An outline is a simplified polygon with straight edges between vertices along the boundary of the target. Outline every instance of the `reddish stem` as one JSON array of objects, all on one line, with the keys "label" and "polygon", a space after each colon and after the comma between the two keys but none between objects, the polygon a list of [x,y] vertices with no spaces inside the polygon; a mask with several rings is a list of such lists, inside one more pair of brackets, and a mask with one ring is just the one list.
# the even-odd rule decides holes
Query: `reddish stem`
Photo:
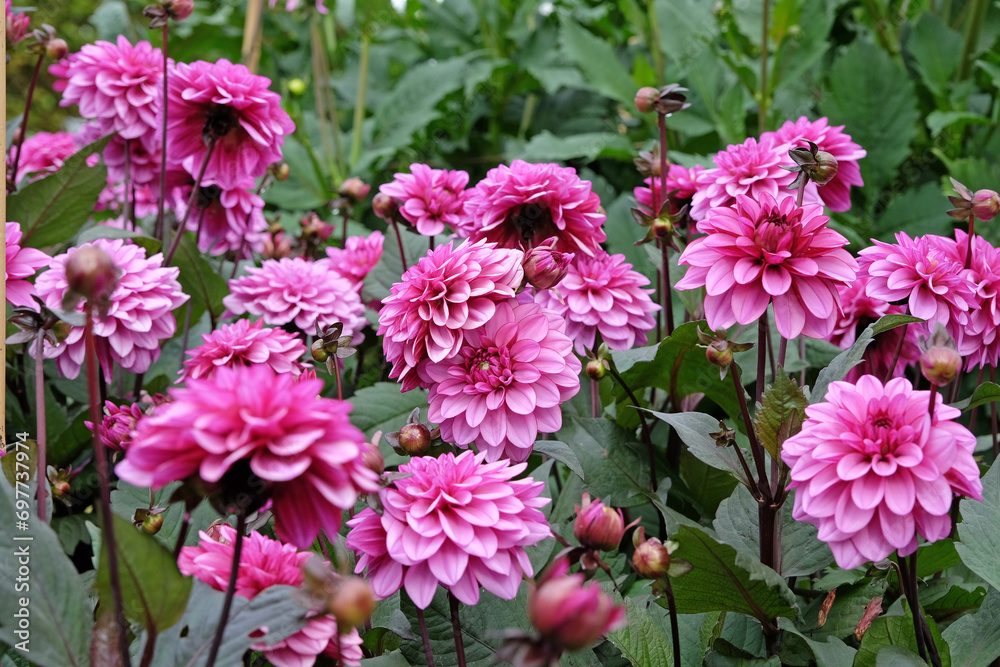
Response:
[{"label": "reddish stem", "polygon": [[[47,448],[45,396],[44,387],[44,365],[43,349],[44,329],[38,332],[35,363],[36,369],[35,385],[36,403],[36,417],[37,475],[37,495],[38,515],[40,520],[45,524],[47,517],[45,502],[47,493],[46,454]],[[95,433],[98,426],[100,422],[95,422]]]},{"label": "reddish stem", "polygon": [[180,240],[186,231],[186,225],[197,200],[201,183],[203,179],[209,161],[213,153],[217,140],[213,135],[209,142],[190,196],[188,201],[186,210],[183,219],[178,226],[177,232],[169,251],[164,260],[164,266],[169,266],[174,255],[180,243]]},{"label": "reddish stem", "polygon": [[34,69],[27,93],[24,113],[17,137],[16,150],[11,171],[8,176],[8,193],[16,191],[16,181],[18,168],[21,157],[22,149],[22,145],[26,137],[29,115],[32,104],[33,95],[37,82],[41,67],[45,57],[44,50],[39,56],[38,60]]},{"label": "reddish stem", "polygon": [[159,199],[158,212],[153,234],[163,242],[166,242],[165,225],[165,210],[167,159],[168,82],[168,21],[163,24],[162,49],[163,60],[162,99],[161,115],[162,119],[161,140],[161,154]]},{"label": "reddish stem", "polygon": [[246,527],[246,520],[244,512],[240,510],[237,514],[236,532],[232,564],[224,601],[218,625],[216,629],[208,658],[205,667],[213,667],[215,663],[221,643],[225,627],[228,621],[237,582],[240,560]]}]

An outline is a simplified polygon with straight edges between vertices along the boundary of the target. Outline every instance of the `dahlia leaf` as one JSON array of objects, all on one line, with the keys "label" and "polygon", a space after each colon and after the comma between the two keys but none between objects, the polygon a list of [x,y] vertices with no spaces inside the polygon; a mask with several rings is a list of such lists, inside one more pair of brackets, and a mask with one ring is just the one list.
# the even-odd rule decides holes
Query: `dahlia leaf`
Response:
[{"label": "dahlia leaf", "polygon": [[590,161],[600,158],[614,158],[624,161],[631,158],[633,150],[627,138],[623,135],[598,132],[578,134],[566,137],[557,136],[545,129],[518,148],[506,151],[509,159],[520,159],[531,162],[563,161],[580,158]]},{"label": "dahlia leaf", "polygon": [[946,582],[934,581],[929,584],[929,590],[922,591],[921,598],[921,604],[926,613],[940,621],[953,618],[965,612],[978,609],[983,602],[986,595],[988,587],[972,584],[962,584],[950,585]]},{"label": "dahlia leaf", "polygon": [[890,314],[882,317],[872,325],[874,335],[878,335],[900,326],[916,323],[921,323],[925,321],[920,318],[911,315],[899,314]]},{"label": "dahlia leaf", "polygon": [[618,507],[631,507],[644,503],[642,491],[648,489],[649,473],[646,453],[630,433],[609,420],[574,417],[564,420],[563,428],[556,434],[560,440],[569,444],[577,456],[586,480],[584,488],[594,496],[599,497],[607,504]]},{"label": "dahlia leaf", "polygon": [[785,633],[783,640],[782,653],[786,651],[795,651],[797,642],[804,644],[807,651],[812,654],[815,659],[817,667],[835,667],[852,664],[857,651],[845,644],[842,640],[828,636],[826,641],[818,641],[803,634],[793,627],[787,627],[783,625],[782,628]]},{"label": "dahlia leaf", "polygon": [[557,441],[547,440],[540,440],[535,443],[534,448],[535,452],[547,455],[569,467],[571,471],[585,481],[584,472],[577,456],[571,448],[565,443]]},{"label": "dahlia leaf", "polygon": [[584,76],[590,88],[611,99],[629,106],[634,103],[635,85],[632,78],[621,64],[613,47],[606,41],[598,37],[576,22],[567,18],[562,21],[560,40],[563,52],[575,63]]},{"label": "dahlia leaf", "polygon": [[[815,638],[820,640],[830,637],[845,639],[851,636],[869,603],[875,598],[883,596],[887,589],[888,582],[885,576],[879,576],[875,578],[865,578],[856,583],[842,583],[830,589],[836,588],[837,593],[834,603],[827,615],[827,622],[815,632]],[[814,612],[807,612],[807,619],[812,620]],[[846,573],[842,570],[834,570],[838,573]]]},{"label": "dahlia leaf", "polygon": [[[396,431],[406,424],[409,416],[414,408],[420,408],[422,414],[426,414],[428,402],[427,390],[417,389],[403,393],[398,384],[391,382],[379,382],[372,386],[361,389],[348,400],[353,406],[351,413],[351,422],[369,438],[377,431],[381,431],[385,434]],[[407,462],[409,458],[396,453],[383,437],[378,444],[387,466],[392,466]]]},{"label": "dahlia leaf", "polygon": [[709,434],[719,429],[719,419],[700,412],[668,413],[649,411],[650,414],[667,423],[676,431],[677,435],[697,459],[714,468],[730,472],[746,485],[743,471],[735,452],[728,447],[720,447]]},{"label": "dahlia leaf", "polygon": [[[634,667],[672,667],[673,663],[669,621],[667,610],[657,605],[646,606],[628,598],[625,602],[627,624],[621,629],[607,634],[607,640],[620,650],[622,655]],[[682,660],[688,657],[688,653],[699,648],[696,643],[682,641]],[[701,664],[704,653],[703,649],[700,655],[691,655],[692,664]]]},{"label": "dahlia leaf", "polygon": [[[917,648],[913,618],[908,604],[904,604],[904,616],[880,616],[873,621],[863,638],[854,663],[855,667],[874,667],[885,664],[895,665],[926,664],[917,656],[918,663],[905,662],[906,653],[901,653],[899,648],[917,655]],[[942,638],[935,621],[925,615],[927,623],[939,652],[943,667],[949,667],[952,663],[948,644]],[[897,660],[888,663],[880,654],[888,649]]]},{"label": "dahlia leaf", "polygon": [[990,382],[985,382],[974,390],[972,396],[952,404],[953,407],[966,411],[990,403],[1000,400],[1000,385]]},{"label": "dahlia leaf", "polygon": [[191,322],[199,321],[203,313],[208,310],[213,326],[225,309],[222,302],[224,297],[230,293],[225,279],[210,266],[198,249],[193,234],[185,233],[181,239],[172,262],[180,270],[178,278],[184,293],[191,296]]},{"label": "dahlia leaf", "polygon": [[982,503],[966,498],[960,504],[962,519],[957,528],[960,541],[954,545],[966,566],[995,588],[1000,588],[1000,560],[997,556],[1000,552],[1000,531],[996,530],[1000,522],[1000,465],[993,465],[983,478]]},{"label": "dahlia leaf", "polygon": [[942,634],[950,646],[953,665],[964,667],[986,667],[994,662],[1000,655],[1000,590],[990,589],[977,612],[963,616],[950,625]]},{"label": "dahlia leaf", "polygon": [[778,368],[774,383],[764,393],[762,401],[755,412],[754,423],[760,443],[774,459],[778,459],[782,445],[786,439],[798,433],[804,420],[804,409],[809,403],[800,387],[788,377],[783,368]]}]

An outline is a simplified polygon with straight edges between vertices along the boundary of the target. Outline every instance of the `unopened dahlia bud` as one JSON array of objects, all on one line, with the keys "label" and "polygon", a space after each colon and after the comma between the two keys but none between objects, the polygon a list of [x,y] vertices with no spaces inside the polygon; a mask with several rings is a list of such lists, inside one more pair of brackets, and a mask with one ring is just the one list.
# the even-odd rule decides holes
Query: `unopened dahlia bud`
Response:
[{"label": "unopened dahlia bud", "polygon": [[724,369],[728,368],[733,360],[733,354],[727,341],[724,340],[720,341],[715,341],[706,348],[706,357],[710,363]]},{"label": "unopened dahlia bud", "polygon": [[58,38],[48,40],[46,47],[46,55],[53,60],[60,60],[68,55],[68,46],[65,40]]},{"label": "unopened dahlia bud", "polygon": [[324,342],[321,338],[317,338],[311,345],[311,354],[313,359],[319,363],[323,363],[327,360],[329,356],[328,352],[324,348]]},{"label": "unopened dahlia bud", "polygon": [[686,103],[686,95],[687,89],[675,83],[662,87],[658,92],[658,96],[654,104],[655,110],[662,115],[667,116],[690,107],[690,103]]},{"label": "unopened dahlia bud", "polygon": [[154,535],[158,533],[162,527],[163,523],[163,515],[160,513],[156,514],[150,514],[142,521],[140,529],[145,535]]},{"label": "unopened dahlia bud", "polygon": [[624,535],[625,527],[623,515],[620,509],[616,509],[606,506],[596,497],[592,502],[587,492],[582,495],[581,505],[576,505],[577,517],[574,524],[574,535],[581,545],[588,548],[604,551],[609,551],[617,549]]},{"label": "unopened dahlia bud", "polygon": [[299,96],[303,95],[307,89],[307,84],[300,78],[294,78],[288,81],[288,87],[289,91],[292,95]]},{"label": "unopened dahlia bud", "polygon": [[67,298],[73,297],[96,301],[106,300],[115,289],[118,279],[118,273],[111,257],[100,247],[93,245],[86,245],[69,254],[65,267],[66,278],[68,286]]},{"label": "unopened dahlia bud", "polygon": [[644,528],[640,527],[633,535],[633,542],[635,549],[633,556],[633,564],[637,572],[644,578],[657,579],[667,576],[670,569],[670,553],[665,545],[657,538],[645,539]]},{"label": "unopened dahlia bud", "polygon": [[373,199],[372,205],[373,211],[378,217],[387,220],[393,219],[398,210],[398,203],[390,196],[380,192]]},{"label": "unopened dahlia bud", "polygon": [[557,285],[564,278],[575,255],[571,253],[564,253],[554,249],[556,238],[552,237],[531,248],[525,255],[523,266],[526,281],[537,289],[549,289]]},{"label": "unopened dahlia bud", "polygon": [[606,362],[599,359],[590,359],[586,365],[586,373],[589,378],[595,381],[601,380],[605,375],[607,371]]},{"label": "unopened dahlia bud", "polygon": [[397,437],[400,448],[411,456],[421,456],[426,453],[430,447],[432,439],[430,431],[425,425],[418,423],[413,424],[406,424],[399,432]]},{"label": "unopened dahlia bud", "polygon": [[164,8],[168,13],[171,18],[178,21],[183,20],[189,17],[193,11],[194,7],[194,0],[164,0],[162,4]]},{"label": "unopened dahlia bud", "polygon": [[346,577],[338,582],[329,599],[329,613],[337,619],[339,629],[342,634],[350,627],[357,627],[363,624],[371,615],[375,608],[375,600],[372,592],[367,582],[357,577]]},{"label": "unopened dahlia bud", "polygon": [[[384,458],[375,444],[370,444],[363,449],[361,458],[364,466],[380,475],[384,473],[385,469],[385,463]],[[377,440],[377,437],[373,440]]]},{"label": "unopened dahlia bud", "polygon": [[659,96],[659,90],[652,87],[642,87],[637,92],[635,96],[635,105],[638,111],[642,113],[648,113],[653,111],[655,102]]},{"label": "unopened dahlia bud", "polygon": [[836,175],[838,171],[838,163],[835,157],[831,154],[825,151],[816,151],[815,156],[816,164],[808,173],[811,180],[820,186],[828,184]]},{"label": "unopened dahlia bud", "polygon": [[972,201],[972,211],[976,218],[982,221],[989,221],[1000,212],[1000,195],[996,192],[992,190],[983,189],[975,192]]},{"label": "unopened dahlia bud", "polygon": [[290,167],[286,162],[281,162],[273,167],[273,174],[276,181],[282,182],[287,180],[290,175]]},{"label": "unopened dahlia bud", "polygon": [[935,346],[923,352],[919,360],[922,373],[927,380],[937,386],[945,386],[956,379],[963,360],[955,348],[946,346]]},{"label": "unopened dahlia bud", "polygon": [[339,190],[339,194],[353,203],[359,202],[365,199],[368,195],[371,189],[371,185],[365,184],[359,177],[351,177],[343,182]]},{"label": "unopened dahlia bud", "polygon": [[624,608],[615,606],[613,601],[594,581],[585,586],[583,574],[568,574],[569,564],[567,558],[560,558],[551,565],[541,579],[537,588],[533,587],[528,594],[528,616],[534,628],[549,642],[557,647],[571,651],[582,649],[597,641],[604,635],[622,626],[625,620]]}]

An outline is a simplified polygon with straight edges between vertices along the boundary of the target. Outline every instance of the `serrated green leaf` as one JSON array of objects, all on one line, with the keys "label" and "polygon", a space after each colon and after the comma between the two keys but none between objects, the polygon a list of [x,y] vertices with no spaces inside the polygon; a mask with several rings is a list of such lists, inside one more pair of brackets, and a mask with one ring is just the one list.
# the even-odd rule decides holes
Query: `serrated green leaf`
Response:
[{"label": "serrated green leaf", "polygon": [[635,85],[628,71],[622,66],[613,47],[606,41],[598,37],[570,18],[563,18],[560,34],[560,42],[563,50],[572,62],[576,64],[588,85],[596,91],[609,98],[626,105],[633,104],[635,93]]},{"label": "serrated green leaf", "polygon": [[803,634],[796,628],[782,625],[782,629],[787,634],[783,644],[798,639],[806,645],[816,661],[816,667],[839,667],[843,665],[851,665],[857,652],[854,648],[848,646],[841,640],[829,637],[824,641],[817,641]]},{"label": "serrated green leaf", "polygon": [[913,26],[905,43],[905,48],[913,62],[913,66],[926,86],[939,101],[947,102],[949,91],[953,82],[954,74],[961,60],[962,38],[961,34],[951,28],[934,12],[924,12]]},{"label": "serrated green leaf", "polygon": [[997,556],[1000,552],[1000,531],[996,530],[1000,522],[1000,465],[993,465],[982,478],[983,490],[983,502],[966,498],[961,501],[960,508],[962,520],[957,527],[960,541],[954,545],[964,564],[995,588],[1000,588],[1000,560]]},{"label": "serrated green leaf", "polygon": [[974,613],[963,616],[946,628],[942,634],[950,647],[953,667],[989,667],[1000,655],[1000,591],[991,587],[979,609]]},{"label": "serrated green leaf", "polygon": [[664,624],[653,619],[653,614],[666,616],[666,610],[656,605],[647,607],[627,598],[625,602],[627,624],[623,628],[607,634],[607,639],[618,648],[633,667],[672,667],[674,663],[670,636],[664,632]]},{"label": "serrated green leaf", "polygon": [[190,296],[191,322],[198,322],[204,312],[208,311],[213,325],[226,309],[222,302],[229,292],[227,281],[215,271],[198,250],[193,233],[185,232],[179,243],[172,262],[179,270],[178,280],[184,293]]},{"label": "serrated green leaf", "polygon": [[565,443],[552,440],[538,440],[534,446],[534,451],[538,453],[544,454],[566,465],[573,472],[585,481],[584,472],[581,466],[578,458],[574,451]]},{"label": "serrated green leaf", "polygon": [[[913,621],[908,604],[904,604],[904,616],[881,616],[875,619],[863,638],[854,663],[858,667],[877,667],[882,664],[877,658],[887,647],[899,647],[917,654],[917,647]],[[926,620],[940,655],[942,667],[950,667],[951,661],[948,645],[943,640],[935,622],[927,616]]]},{"label": "serrated green leaf", "polygon": [[754,421],[759,442],[773,458],[778,459],[784,441],[797,433],[801,428],[804,417],[804,409],[809,403],[800,387],[788,377],[783,368],[779,367],[773,384],[764,392],[761,405],[755,410]]},{"label": "serrated green leaf", "polygon": [[633,435],[609,420],[574,417],[564,418],[563,428],[555,435],[559,440],[568,444],[577,456],[585,479],[584,488],[594,496],[615,507],[632,507],[646,502],[641,492],[649,489],[649,477],[648,458],[644,449],[635,439]]}]

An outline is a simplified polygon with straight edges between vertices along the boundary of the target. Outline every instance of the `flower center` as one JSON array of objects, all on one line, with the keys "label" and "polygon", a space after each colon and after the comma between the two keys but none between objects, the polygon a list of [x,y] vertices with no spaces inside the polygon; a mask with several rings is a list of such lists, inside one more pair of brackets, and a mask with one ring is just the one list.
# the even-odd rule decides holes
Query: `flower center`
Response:
[{"label": "flower center", "polygon": [[238,115],[231,107],[223,105],[214,105],[208,112],[202,134],[206,144],[213,140],[221,139],[238,126]]},{"label": "flower center", "polygon": [[551,237],[559,235],[559,231],[553,222],[551,214],[548,207],[533,203],[528,203],[520,207],[512,209],[507,218],[507,223],[515,227],[525,248],[528,249]]},{"label": "flower center", "polygon": [[474,393],[488,393],[509,385],[513,380],[510,357],[507,349],[490,345],[471,353],[466,365],[467,373],[467,381]]}]

